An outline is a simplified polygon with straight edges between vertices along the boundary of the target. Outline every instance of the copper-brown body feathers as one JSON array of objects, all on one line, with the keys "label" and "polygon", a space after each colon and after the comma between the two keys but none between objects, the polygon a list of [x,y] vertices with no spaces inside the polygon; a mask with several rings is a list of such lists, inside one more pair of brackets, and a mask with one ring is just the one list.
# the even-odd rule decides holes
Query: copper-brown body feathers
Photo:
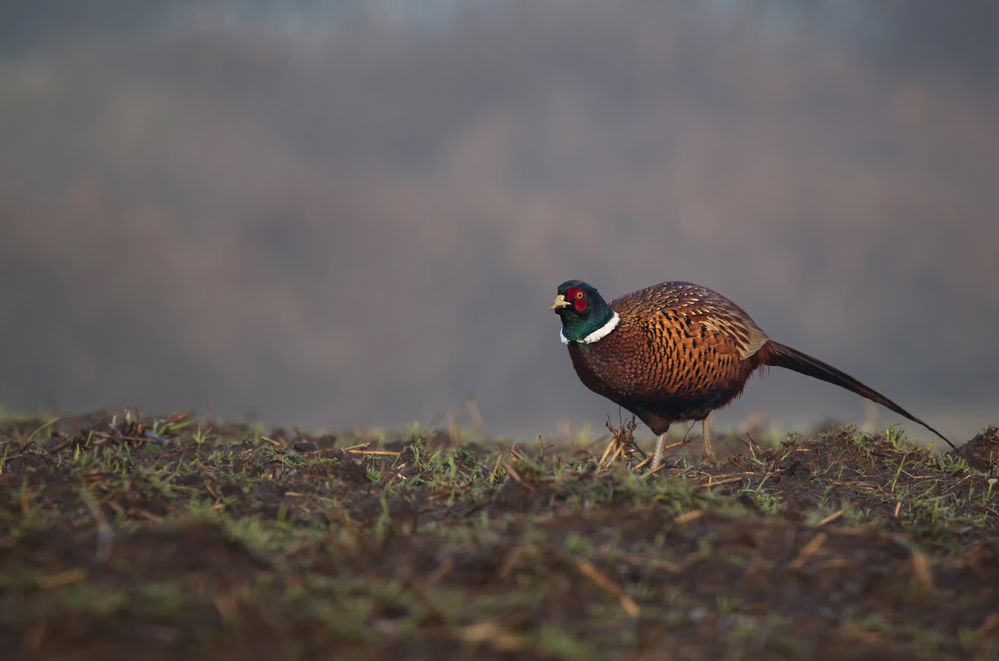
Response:
[{"label": "copper-brown body feathers", "polygon": [[709,289],[686,282],[664,282],[621,297],[610,302],[610,308],[620,316],[620,321],[613,331],[595,343],[570,343],[569,350],[575,370],[586,386],[634,413],[658,435],[664,433],[672,422],[684,420],[703,420],[712,411],[728,403],[741,393],[749,376],[761,365],[785,367],[843,387],[880,404],[928,428],[949,443],[946,438],[887,398],[833,367],[795,350],[770,340],[745,311],[723,296]]}]

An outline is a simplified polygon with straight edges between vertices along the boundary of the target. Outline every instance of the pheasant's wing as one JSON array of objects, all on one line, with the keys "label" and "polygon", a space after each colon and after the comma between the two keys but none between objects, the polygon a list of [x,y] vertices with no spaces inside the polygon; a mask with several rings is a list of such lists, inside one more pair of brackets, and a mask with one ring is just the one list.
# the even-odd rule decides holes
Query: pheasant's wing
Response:
[{"label": "pheasant's wing", "polygon": [[703,325],[714,338],[720,347],[730,347],[736,350],[743,361],[755,354],[769,339],[765,332],[759,328],[748,314],[729,300],[710,290],[705,290],[707,295],[687,308],[692,317]]},{"label": "pheasant's wing", "polygon": [[734,353],[744,360],[755,354],[768,340],[766,333],[762,331],[745,311],[724,296],[704,287],[684,282],[666,282],[646,288],[615,300],[611,305],[616,309],[626,309],[640,317],[644,322],[655,326],[672,325],[685,330],[701,341],[695,343],[714,347],[720,354]]}]

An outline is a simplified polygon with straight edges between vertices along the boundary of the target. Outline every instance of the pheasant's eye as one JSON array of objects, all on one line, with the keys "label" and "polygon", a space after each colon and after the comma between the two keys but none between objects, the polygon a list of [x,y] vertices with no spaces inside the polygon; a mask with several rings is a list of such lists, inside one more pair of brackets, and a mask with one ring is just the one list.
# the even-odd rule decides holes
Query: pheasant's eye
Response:
[{"label": "pheasant's eye", "polygon": [[584,298],[584,293],[580,290],[576,292],[575,297],[578,301]]}]

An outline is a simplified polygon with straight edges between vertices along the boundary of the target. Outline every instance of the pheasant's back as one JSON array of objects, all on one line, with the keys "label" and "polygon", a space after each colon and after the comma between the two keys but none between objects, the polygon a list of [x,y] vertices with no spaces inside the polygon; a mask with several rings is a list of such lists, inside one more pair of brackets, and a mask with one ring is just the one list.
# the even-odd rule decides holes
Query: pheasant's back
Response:
[{"label": "pheasant's back", "polygon": [[570,347],[574,365],[586,386],[632,410],[646,410],[675,419],[699,418],[738,395],[756,363],[751,359],[768,337],[741,308],[714,291],[685,282],[666,282],[620,297],[609,304],[620,315],[620,322],[615,330],[597,343]]}]

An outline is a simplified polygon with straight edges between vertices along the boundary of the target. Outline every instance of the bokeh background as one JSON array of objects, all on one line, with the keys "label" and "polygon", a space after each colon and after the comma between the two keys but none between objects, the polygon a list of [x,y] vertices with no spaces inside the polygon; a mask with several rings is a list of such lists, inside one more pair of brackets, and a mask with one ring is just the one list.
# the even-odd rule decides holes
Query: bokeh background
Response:
[{"label": "bokeh background", "polygon": [[[560,425],[617,419],[619,409],[580,386],[558,339],[559,324],[548,308],[559,281],[585,278],[611,297],[666,279],[690,280],[717,289],[745,307],[770,335],[846,370],[961,440],[999,416],[999,4],[966,2],[623,2],[517,1],[220,2],[5,2],[0,39],[0,406],[14,411],[140,407],[149,413],[191,408],[206,414],[315,427],[438,425],[449,411],[467,419],[466,400],[474,396],[489,433],[550,434]],[[719,417],[721,426],[762,419],[786,429],[832,418],[858,423],[868,414],[860,398],[790,372],[773,370]],[[880,425],[900,420],[883,410]]]}]

